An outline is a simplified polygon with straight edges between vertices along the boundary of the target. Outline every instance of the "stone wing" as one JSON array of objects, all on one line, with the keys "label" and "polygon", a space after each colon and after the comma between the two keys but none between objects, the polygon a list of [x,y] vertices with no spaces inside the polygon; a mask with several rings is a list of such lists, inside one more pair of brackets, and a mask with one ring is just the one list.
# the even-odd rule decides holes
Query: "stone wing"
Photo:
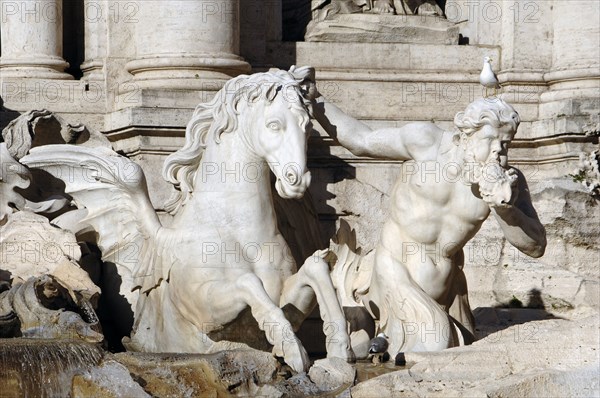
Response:
[{"label": "stone wing", "polygon": [[[90,148],[71,145],[48,145],[31,149],[30,154],[20,160],[29,167],[43,170],[65,183],[65,192],[71,196],[78,210],[68,212],[53,220],[54,224],[69,230],[78,235],[93,233],[97,244],[101,251],[103,261],[115,264],[122,280],[121,292],[134,307],[137,295],[132,292],[140,286],[144,292],[155,286],[169,275],[163,275],[157,239],[161,225],[149,199],[145,177],[139,165],[107,148]],[[168,274],[168,268],[163,272]]]}]

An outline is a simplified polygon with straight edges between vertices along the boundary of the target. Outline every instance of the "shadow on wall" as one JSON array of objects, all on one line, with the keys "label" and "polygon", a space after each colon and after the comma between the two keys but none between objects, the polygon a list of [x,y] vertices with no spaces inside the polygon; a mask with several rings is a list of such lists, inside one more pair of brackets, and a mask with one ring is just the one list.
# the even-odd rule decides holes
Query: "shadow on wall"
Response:
[{"label": "shadow on wall", "polygon": [[311,19],[311,0],[282,0],[282,31],[283,41],[304,41],[304,38],[306,27]]},{"label": "shadow on wall", "polygon": [[310,186],[303,198],[297,200],[283,199],[272,189],[274,204],[276,210],[279,230],[290,247],[293,257],[299,268],[307,258],[317,250],[328,248],[330,239],[337,234],[337,220],[345,214],[338,214],[335,208],[327,204],[328,200],[334,199],[336,195],[328,190],[328,186],[346,180],[356,178],[355,168],[344,160],[331,154],[330,146],[313,132],[308,145],[308,167],[312,176]]},{"label": "shadow on wall", "polygon": [[[21,114],[18,112],[4,107],[4,102],[0,96],[0,132],[7,127],[9,123],[20,116]],[[2,136],[0,134],[0,142],[4,141]]]},{"label": "shadow on wall", "polygon": [[70,64],[65,72],[74,76],[75,80],[79,80],[83,75],[80,65],[83,63],[85,58],[84,27],[85,14],[83,1],[69,1],[64,3],[63,12],[63,58]]},{"label": "shadow on wall", "polygon": [[122,281],[114,263],[103,263],[101,281],[99,285],[102,290],[102,294],[100,298],[97,312],[101,323],[105,338],[106,348],[112,352],[118,352],[125,351],[122,341],[123,337],[129,337],[133,326],[134,316],[131,306],[123,296],[118,292]]},{"label": "shadow on wall", "polygon": [[[279,228],[290,248],[299,268],[303,264],[306,258],[316,250],[329,247],[329,240],[337,234],[337,221],[345,215],[338,214],[335,208],[327,204],[328,200],[335,198],[335,194],[329,191],[328,186],[347,179],[355,179],[355,168],[345,161],[331,154],[330,146],[319,137],[315,135],[310,138],[308,146],[308,167],[312,175],[311,183],[306,195],[298,201],[284,200],[279,198],[274,201],[277,212]],[[320,357],[326,355],[325,342],[326,337],[323,332],[323,322],[320,318],[318,305],[300,327],[296,334],[312,357]]]},{"label": "shadow on wall", "polygon": [[526,305],[515,297],[505,303],[502,303],[494,307],[482,307],[476,308],[473,312],[475,319],[476,329],[476,338],[479,339],[486,337],[491,334],[501,331],[515,325],[526,325],[522,328],[514,331],[525,335],[529,334],[534,335],[537,329],[533,322],[550,319],[562,319],[545,310],[545,304],[539,289],[531,289],[528,294],[528,299]]}]

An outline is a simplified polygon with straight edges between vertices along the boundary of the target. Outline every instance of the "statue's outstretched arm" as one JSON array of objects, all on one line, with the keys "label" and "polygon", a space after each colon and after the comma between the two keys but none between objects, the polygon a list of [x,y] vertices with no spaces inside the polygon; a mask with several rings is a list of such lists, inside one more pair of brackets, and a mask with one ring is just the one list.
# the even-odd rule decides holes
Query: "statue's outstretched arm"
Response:
[{"label": "statue's outstretched arm", "polygon": [[329,102],[320,95],[313,106],[313,113],[316,119],[330,136],[338,140],[340,144],[355,155],[396,160],[424,159],[429,151],[433,155],[437,150],[437,144],[441,136],[441,130],[431,123],[411,123],[399,128],[391,128],[373,129],[360,121],[346,114],[335,105]]},{"label": "statue's outstretched arm", "polygon": [[356,119],[346,114],[335,105],[327,101],[323,96],[317,98],[313,107],[313,113],[316,119],[326,132],[332,137],[338,140],[340,144],[354,154],[370,156],[372,155],[366,146],[366,137],[373,131],[370,127]]},{"label": "statue's outstretched arm", "polygon": [[517,197],[513,204],[509,204],[500,206],[490,206],[491,210],[503,231],[505,236],[510,243],[522,252],[532,257],[536,258],[540,257],[544,254],[546,246],[546,232],[532,204],[526,180],[521,172],[513,168],[517,176]]}]

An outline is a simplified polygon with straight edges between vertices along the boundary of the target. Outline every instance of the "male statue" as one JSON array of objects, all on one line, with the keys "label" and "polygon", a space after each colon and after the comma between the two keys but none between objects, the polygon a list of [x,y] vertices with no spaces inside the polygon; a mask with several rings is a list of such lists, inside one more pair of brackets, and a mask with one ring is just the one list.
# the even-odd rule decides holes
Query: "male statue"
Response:
[{"label": "male statue", "polygon": [[499,98],[476,100],[455,116],[456,132],[445,131],[430,122],[411,123],[399,128],[373,129],[349,116],[311,89],[314,96],[314,112],[316,120],[343,146],[355,155],[404,161],[400,174],[391,194],[391,209],[375,251],[375,261],[368,290],[360,299],[373,318],[379,321],[379,330],[390,338],[389,352],[393,355],[402,351],[435,351],[473,341],[474,321],[469,304],[464,265],[463,247],[477,232],[490,213],[495,217],[508,241],[523,253],[536,258],[544,254],[546,243],[545,231],[533,207],[523,173],[507,164],[507,150],[521,120],[514,108]]}]

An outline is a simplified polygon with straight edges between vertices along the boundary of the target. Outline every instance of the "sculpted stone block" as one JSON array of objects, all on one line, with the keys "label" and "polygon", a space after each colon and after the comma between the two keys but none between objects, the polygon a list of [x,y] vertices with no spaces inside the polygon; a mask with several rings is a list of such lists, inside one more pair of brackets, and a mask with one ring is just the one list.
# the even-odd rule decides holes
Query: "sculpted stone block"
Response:
[{"label": "sculpted stone block", "polygon": [[88,300],[96,300],[101,291],[90,279],[87,272],[80,267],[77,262],[81,257],[81,250],[74,235],[68,231],[62,230],[52,226],[45,217],[26,211],[20,211],[8,217],[7,223],[0,227],[0,245],[2,249],[2,257],[0,261],[0,268],[5,274],[0,276],[0,280],[10,281],[14,284],[24,282],[33,277],[52,276],[71,289],[73,300],[77,300],[76,293],[84,297]]},{"label": "sculpted stone block", "polygon": [[30,172],[12,157],[7,147],[6,143],[0,143],[0,225],[5,223],[8,216],[18,209],[25,207],[26,201],[24,197],[14,189],[23,189],[29,186]]},{"label": "sculpted stone block", "polygon": [[344,14],[353,13],[395,14],[407,14],[434,15],[443,16],[444,13],[439,4],[442,1],[436,0],[335,0],[328,2],[325,0],[313,0],[312,10],[321,10],[327,13],[340,13]]},{"label": "sculpted stone block", "polygon": [[81,124],[72,125],[68,123],[62,118],[45,109],[43,110],[34,110],[27,112],[10,122],[8,126],[2,131],[2,137],[5,142],[10,155],[17,160],[21,159],[33,147],[52,144],[83,144],[87,142],[87,145],[110,147],[108,139],[98,132],[89,129],[85,126]]},{"label": "sculpted stone block", "polygon": [[[46,217],[36,214],[30,210],[53,213],[68,204],[67,198],[53,198],[40,202],[29,201],[25,190],[30,184],[33,175],[10,155],[21,157],[31,146],[31,137],[27,129],[24,134],[6,134],[8,141],[0,143],[0,336],[5,337],[25,336],[31,338],[75,338],[98,343],[104,339],[92,304],[97,301],[100,290],[91,280],[88,274],[77,263],[81,257],[81,250],[73,233],[53,227]],[[9,133],[15,130],[8,129]]]},{"label": "sculpted stone block", "polygon": [[458,44],[459,34],[459,26],[435,16],[393,15],[351,14],[334,14],[322,19],[312,20],[308,25],[305,40],[311,42],[384,43],[407,43],[453,45]]},{"label": "sculpted stone block", "polygon": [[32,277],[23,283],[16,283],[7,291],[0,293],[0,337],[20,337],[44,339],[78,339],[93,343],[103,342],[104,338],[98,319],[91,304],[86,298],[69,288],[69,286],[55,278],[47,275]]},{"label": "sculpted stone block", "polygon": [[321,1],[313,1],[313,17],[306,29],[305,40],[319,42],[337,42],[360,43],[364,42],[395,43],[458,44],[459,32],[459,26],[448,21],[443,17],[444,13],[435,0],[335,0],[331,2]]}]

